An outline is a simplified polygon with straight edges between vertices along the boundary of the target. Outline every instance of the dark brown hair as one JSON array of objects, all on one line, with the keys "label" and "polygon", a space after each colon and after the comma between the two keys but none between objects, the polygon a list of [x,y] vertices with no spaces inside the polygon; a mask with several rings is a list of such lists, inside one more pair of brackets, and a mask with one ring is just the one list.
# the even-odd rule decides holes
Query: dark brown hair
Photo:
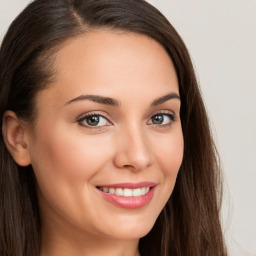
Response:
[{"label": "dark brown hair", "polygon": [[[6,110],[13,110],[19,118],[32,122],[36,118],[35,100],[38,93],[49,86],[54,78],[54,55],[66,40],[92,30],[105,29],[136,33],[145,35],[159,42],[166,50],[174,64],[178,78],[181,101],[181,117],[184,140],[184,157],[174,190],[165,207],[158,218],[152,230],[140,240],[139,247],[142,256],[150,255],[169,256],[225,256],[226,252],[220,222],[221,180],[214,144],[212,140],[205,108],[202,100],[188,52],[181,38],[165,17],[156,9],[145,1],[138,0],[35,0],[17,17],[11,25],[2,43],[0,53],[0,107],[1,127],[3,115]],[[36,192],[36,181],[31,166],[21,167],[16,164],[6,148],[1,134],[0,143],[0,255],[11,256],[40,256],[41,243],[40,220]]]}]

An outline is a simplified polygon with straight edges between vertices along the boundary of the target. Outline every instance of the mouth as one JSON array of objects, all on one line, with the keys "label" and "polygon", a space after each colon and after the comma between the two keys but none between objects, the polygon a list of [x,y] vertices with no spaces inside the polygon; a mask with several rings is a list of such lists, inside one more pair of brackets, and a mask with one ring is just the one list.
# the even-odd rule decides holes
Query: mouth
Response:
[{"label": "mouth", "polygon": [[139,197],[144,195],[147,194],[152,187],[144,187],[133,189],[128,188],[124,188],[102,187],[101,186],[97,187],[99,190],[105,193],[107,193],[118,196],[129,197]]},{"label": "mouth", "polygon": [[120,207],[130,209],[135,209],[140,208],[144,206],[150,202],[153,197],[155,189],[157,185],[156,183],[150,182],[143,182],[139,183],[124,183],[109,185],[104,185],[96,186],[97,190],[102,194],[104,199],[113,204]]}]

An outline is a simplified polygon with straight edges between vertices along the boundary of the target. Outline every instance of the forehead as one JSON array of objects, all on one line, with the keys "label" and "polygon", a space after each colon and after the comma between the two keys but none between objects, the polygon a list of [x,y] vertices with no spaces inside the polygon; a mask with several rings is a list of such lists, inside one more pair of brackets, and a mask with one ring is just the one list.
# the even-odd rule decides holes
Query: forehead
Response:
[{"label": "forehead", "polygon": [[95,94],[120,98],[120,93],[136,97],[141,93],[145,98],[148,93],[154,97],[161,96],[172,91],[178,93],[178,85],[176,73],[172,62],[162,45],[156,41],[146,36],[132,33],[100,30],[86,33],[77,37],[67,40],[57,52],[54,67],[56,81],[50,89],[60,98],[66,101],[81,94]]}]

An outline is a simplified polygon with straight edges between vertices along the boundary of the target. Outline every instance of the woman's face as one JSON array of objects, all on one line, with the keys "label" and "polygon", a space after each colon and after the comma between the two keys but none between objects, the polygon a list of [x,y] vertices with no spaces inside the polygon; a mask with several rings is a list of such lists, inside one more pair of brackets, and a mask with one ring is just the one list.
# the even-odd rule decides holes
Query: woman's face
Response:
[{"label": "woman's face", "polygon": [[178,82],[173,63],[161,45],[152,39],[141,35],[104,31],[94,31],[67,41],[57,53],[55,64],[56,79],[53,85],[38,94],[37,101],[37,116],[35,124],[28,127],[27,133],[29,153],[38,184],[38,196],[43,228],[62,234],[74,230],[88,236],[117,239],[138,239],[149,232],[172,192],[183,157],[183,135],[179,116],[180,104]]}]

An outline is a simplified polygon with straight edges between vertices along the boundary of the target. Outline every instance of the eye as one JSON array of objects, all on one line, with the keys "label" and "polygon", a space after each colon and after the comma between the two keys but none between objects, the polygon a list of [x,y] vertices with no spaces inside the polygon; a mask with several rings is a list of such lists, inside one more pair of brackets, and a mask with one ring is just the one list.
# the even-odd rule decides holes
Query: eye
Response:
[{"label": "eye", "polygon": [[152,116],[149,121],[149,124],[158,125],[171,125],[171,124],[175,119],[175,118],[174,114],[157,113],[157,114]]},{"label": "eye", "polygon": [[96,127],[98,127],[110,125],[112,124],[107,120],[107,118],[99,114],[87,114],[78,120],[78,123],[81,125],[86,126],[91,128]]}]

